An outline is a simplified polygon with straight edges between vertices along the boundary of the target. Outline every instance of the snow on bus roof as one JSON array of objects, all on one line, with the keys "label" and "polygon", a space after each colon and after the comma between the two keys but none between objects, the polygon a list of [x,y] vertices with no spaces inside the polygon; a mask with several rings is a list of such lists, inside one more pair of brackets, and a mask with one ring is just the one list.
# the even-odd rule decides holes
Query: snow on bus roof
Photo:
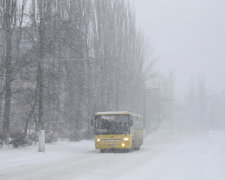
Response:
[{"label": "snow on bus roof", "polygon": [[120,114],[130,114],[140,116],[136,114],[131,112],[125,111],[110,111],[108,112],[96,112],[96,115],[107,115]]},{"label": "snow on bus roof", "polygon": [[109,111],[107,112],[97,112],[95,113],[100,115],[103,114],[119,114],[130,113],[127,111]]}]

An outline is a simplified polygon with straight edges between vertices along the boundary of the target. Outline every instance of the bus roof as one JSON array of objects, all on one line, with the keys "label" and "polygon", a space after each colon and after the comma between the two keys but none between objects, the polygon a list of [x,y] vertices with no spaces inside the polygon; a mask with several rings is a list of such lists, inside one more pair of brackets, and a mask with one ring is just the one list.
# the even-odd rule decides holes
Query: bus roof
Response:
[{"label": "bus roof", "polygon": [[109,112],[96,112],[95,116],[96,115],[129,115],[130,114],[136,116],[140,116],[141,118],[141,116],[131,112],[125,111],[113,111]]}]

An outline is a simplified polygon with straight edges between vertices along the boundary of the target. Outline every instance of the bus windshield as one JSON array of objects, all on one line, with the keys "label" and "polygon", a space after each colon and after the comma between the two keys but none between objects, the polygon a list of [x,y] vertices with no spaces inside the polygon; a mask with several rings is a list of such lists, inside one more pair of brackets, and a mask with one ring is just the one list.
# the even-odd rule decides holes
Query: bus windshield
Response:
[{"label": "bus windshield", "polygon": [[129,132],[128,119],[128,115],[97,115],[95,119],[95,133],[96,135],[105,134],[128,134]]}]

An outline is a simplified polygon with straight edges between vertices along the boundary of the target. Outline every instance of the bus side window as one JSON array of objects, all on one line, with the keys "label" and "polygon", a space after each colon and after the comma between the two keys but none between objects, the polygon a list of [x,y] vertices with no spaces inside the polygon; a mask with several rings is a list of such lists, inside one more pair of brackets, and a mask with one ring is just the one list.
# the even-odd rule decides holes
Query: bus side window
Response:
[{"label": "bus side window", "polygon": [[142,118],[140,117],[136,117],[137,119],[137,129],[141,130],[142,128],[143,130],[143,125]]},{"label": "bus side window", "polygon": [[144,121],[143,123],[143,118],[141,116],[141,129],[145,128],[144,127],[144,123],[143,125]]},{"label": "bus side window", "polygon": [[134,122],[133,119],[133,118],[130,114],[129,117],[129,126],[132,127]]},{"label": "bus side window", "polygon": [[136,117],[137,119],[137,129],[140,129],[140,117]]},{"label": "bus side window", "polygon": [[139,128],[136,126],[138,125],[137,121],[137,117],[133,116],[133,123],[134,121],[133,125],[134,129],[135,129]]}]

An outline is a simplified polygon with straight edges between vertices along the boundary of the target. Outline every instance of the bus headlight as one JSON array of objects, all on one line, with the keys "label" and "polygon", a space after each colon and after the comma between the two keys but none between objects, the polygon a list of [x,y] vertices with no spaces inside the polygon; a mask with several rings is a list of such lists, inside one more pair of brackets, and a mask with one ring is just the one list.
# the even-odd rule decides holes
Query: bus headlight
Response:
[{"label": "bus headlight", "polygon": [[95,141],[99,142],[102,140],[98,139]]},{"label": "bus headlight", "polygon": [[128,141],[130,139],[127,137],[123,139],[125,140],[123,141]]}]

